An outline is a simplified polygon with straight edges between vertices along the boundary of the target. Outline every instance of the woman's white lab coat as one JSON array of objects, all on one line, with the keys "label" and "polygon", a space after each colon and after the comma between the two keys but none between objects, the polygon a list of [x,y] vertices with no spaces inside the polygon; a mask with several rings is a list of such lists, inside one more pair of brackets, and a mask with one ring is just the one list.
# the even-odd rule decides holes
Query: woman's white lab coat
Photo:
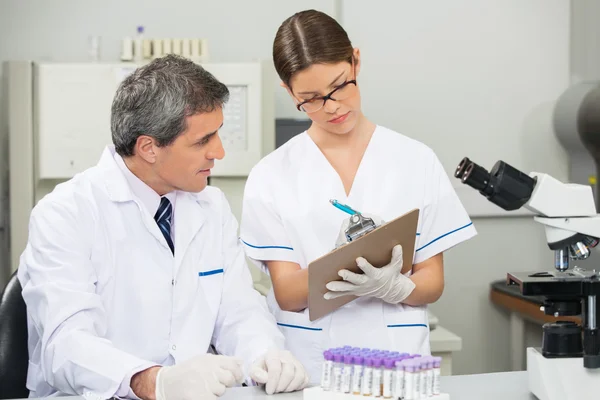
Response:
[{"label": "woman's white lab coat", "polygon": [[28,245],[21,257],[18,276],[23,288],[23,296],[28,308],[29,346],[30,358],[27,386],[35,397],[44,397],[55,393],[80,394],[89,391],[108,398],[127,389],[132,373],[156,364],[173,364],[207,352],[212,342],[219,353],[242,357],[248,365],[270,348],[283,346],[283,339],[262,297],[253,290],[243,251],[238,243],[237,223],[222,192],[212,186],[197,194],[177,192],[174,213],[174,234],[175,252],[173,256],[153,217],[133,194],[115,161],[113,148],[108,148],[97,165],[56,188],[36,205],[31,215]]},{"label": "woman's white lab coat", "polygon": [[[415,208],[420,210],[413,264],[419,263],[476,235],[475,229],[434,152],[426,145],[378,125],[360,163],[349,196],[345,191],[339,176],[306,132],[298,135],[266,157],[253,169],[246,185],[240,235],[245,244],[246,253],[261,266],[270,259],[298,263],[302,268],[333,249],[344,219],[348,216],[330,204],[329,199],[336,199],[362,212],[377,215],[385,221],[390,221]],[[388,304],[376,298],[360,298],[316,321],[309,321],[307,308],[302,312],[290,312],[280,309],[272,290],[266,300],[286,338],[286,345],[308,370],[313,383],[318,383],[324,352],[326,348],[348,345],[423,354],[430,354],[427,306],[414,307],[404,304]]]}]

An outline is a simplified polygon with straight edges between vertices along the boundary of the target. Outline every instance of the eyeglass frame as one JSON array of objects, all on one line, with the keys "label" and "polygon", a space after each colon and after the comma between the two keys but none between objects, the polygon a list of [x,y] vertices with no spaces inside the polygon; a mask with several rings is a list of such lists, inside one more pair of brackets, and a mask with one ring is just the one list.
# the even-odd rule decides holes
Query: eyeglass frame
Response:
[{"label": "eyeglass frame", "polygon": [[297,110],[303,112],[310,113],[301,109],[303,105],[316,100],[323,100],[322,106],[318,109],[314,111],[310,112],[311,113],[319,111],[323,108],[328,100],[339,101],[332,97],[335,92],[340,90],[350,84],[357,86],[357,80],[353,79],[345,82],[340,85],[325,96],[317,97],[301,102],[296,105]]}]

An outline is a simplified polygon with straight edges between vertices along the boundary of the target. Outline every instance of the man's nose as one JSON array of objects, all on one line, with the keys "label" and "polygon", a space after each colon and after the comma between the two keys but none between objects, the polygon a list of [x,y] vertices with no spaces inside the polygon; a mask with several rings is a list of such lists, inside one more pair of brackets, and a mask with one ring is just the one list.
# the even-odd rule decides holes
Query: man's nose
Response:
[{"label": "man's nose", "polygon": [[212,142],[212,146],[210,150],[207,154],[207,158],[210,159],[215,159],[220,160],[224,158],[225,154],[225,152],[220,136],[217,134]]}]

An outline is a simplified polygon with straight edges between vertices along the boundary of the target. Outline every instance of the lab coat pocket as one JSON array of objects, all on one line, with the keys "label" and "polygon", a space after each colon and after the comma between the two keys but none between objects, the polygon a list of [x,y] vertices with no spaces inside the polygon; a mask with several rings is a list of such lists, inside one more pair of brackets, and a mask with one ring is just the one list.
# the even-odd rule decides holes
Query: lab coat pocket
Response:
[{"label": "lab coat pocket", "polygon": [[205,298],[211,312],[215,316],[217,315],[221,301],[223,289],[224,270],[220,268],[215,268],[202,271],[198,271],[197,277],[199,284],[199,289],[201,293]]},{"label": "lab coat pocket", "polygon": [[406,305],[394,305],[385,303],[384,308],[384,320],[390,341],[395,351],[404,352],[413,354],[430,355],[429,330],[427,311],[426,307],[413,307]]},{"label": "lab coat pocket", "polygon": [[306,368],[310,376],[311,382],[319,382],[324,350],[328,346],[327,333],[323,322],[310,322],[308,318],[308,313],[298,313],[279,310],[276,316],[277,324],[284,336],[286,341],[286,348],[292,352]]}]

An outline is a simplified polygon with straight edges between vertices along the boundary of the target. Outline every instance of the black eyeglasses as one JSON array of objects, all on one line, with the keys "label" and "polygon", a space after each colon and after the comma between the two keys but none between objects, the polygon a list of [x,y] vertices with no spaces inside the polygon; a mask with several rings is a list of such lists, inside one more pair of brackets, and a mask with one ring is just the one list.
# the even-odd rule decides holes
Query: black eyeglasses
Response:
[{"label": "black eyeglasses", "polygon": [[[321,97],[316,97],[302,102],[297,105],[297,109],[304,112],[308,113],[312,113],[318,111],[323,108],[327,100],[339,101],[344,100],[350,97],[355,93],[355,89],[357,85],[356,80],[350,80],[345,82],[326,95]],[[331,96],[335,94],[335,98]]]}]

